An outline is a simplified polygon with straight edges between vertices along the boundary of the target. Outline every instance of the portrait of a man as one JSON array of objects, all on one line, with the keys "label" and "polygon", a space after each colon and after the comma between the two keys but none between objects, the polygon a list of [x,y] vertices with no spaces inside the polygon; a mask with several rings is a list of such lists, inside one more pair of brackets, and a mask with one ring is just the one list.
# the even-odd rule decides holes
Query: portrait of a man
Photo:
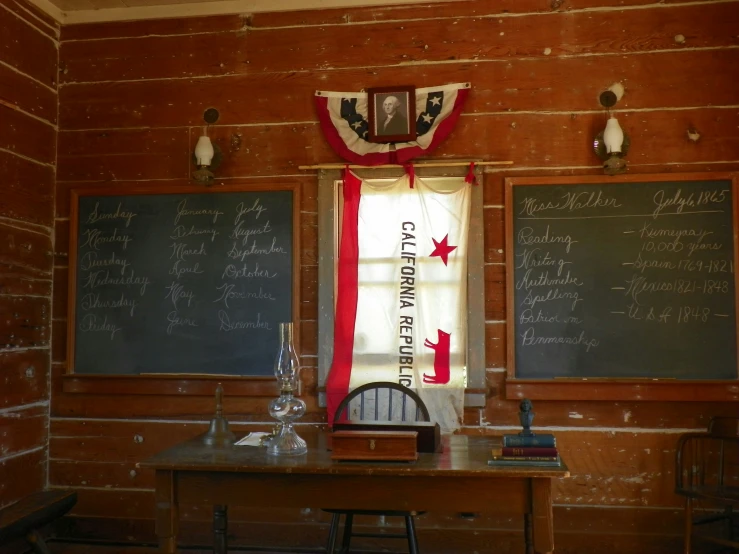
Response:
[{"label": "portrait of a man", "polygon": [[[378,135],[396,135],[408,133],[408,118],[404,115],[405,107],[396,95],[387,95],[382,102],[382,112],[377,111],[383,115],[377,118],[378,128]],[[378,95],[378,102],[380,98]]]},{"label": "portrait of a man", "polygon": [[382,93],[378,90],[370,96],[373,119],[370,126],[372,131],[371,138],[378,142],[388,142],[412,140],[416,137],[410,124],[415,114],[415,109],[413,92],[406,87],[398,87],[393,89],[383,89]]}]

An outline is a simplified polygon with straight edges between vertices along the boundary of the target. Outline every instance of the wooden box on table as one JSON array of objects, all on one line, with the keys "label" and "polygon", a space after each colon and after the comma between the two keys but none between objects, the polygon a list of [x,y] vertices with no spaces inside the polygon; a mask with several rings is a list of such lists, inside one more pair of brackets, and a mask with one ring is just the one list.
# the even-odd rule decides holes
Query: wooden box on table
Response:
[{"label": "wooden box on table", "polygon": [[363,421],[359,422],[336,422],[333,426],[333,431],[376,431],[417,432],[417,444],[416,448],[417,452],[432,453],[439,453],[443,451],[441,439],[440,427],[438,423],[426,422],[406,422],[400,423],[396,422],[374,421]]},{"label": "wooden box on table", "polygon": [[417,433],[412,431],[384,431],[362,430],[340,430],[332,432],[332,460],[402,461],[417,461]]}]

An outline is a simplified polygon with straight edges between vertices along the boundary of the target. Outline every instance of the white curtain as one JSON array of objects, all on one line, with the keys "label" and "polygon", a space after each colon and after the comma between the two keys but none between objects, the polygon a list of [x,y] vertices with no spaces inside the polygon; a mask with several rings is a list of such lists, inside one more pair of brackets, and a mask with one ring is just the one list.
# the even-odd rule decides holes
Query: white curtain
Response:
[{"label": "white curtain", "polygon": [[[467,251],[471,190],[471,185],[462,178],[412,178],[406,175],[397,180],[360,180],[357,218],[356,309],[350,367],[333,364],[327,385],[328,390],[347,381],[349,390],[372,381],[393,381],[416,390],[428,407],[433,421],[438,422],[447,433],[461,426],[466,375],[467,328]],[[353,282],[342,278],[340,273],[337,293],[341,309],[342,287],[353,287]],[[343,226],[342,233],[352,232]]]}]

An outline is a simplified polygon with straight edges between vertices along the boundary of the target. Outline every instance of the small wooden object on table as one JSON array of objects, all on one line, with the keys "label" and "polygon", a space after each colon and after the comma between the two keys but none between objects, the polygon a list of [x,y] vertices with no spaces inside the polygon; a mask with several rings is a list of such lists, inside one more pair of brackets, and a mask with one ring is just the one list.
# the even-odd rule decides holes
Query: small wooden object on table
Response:
[{"label": "small wooden object on table", "polygon": [[358,460],[381,461],[416,461],[418,457],[416,446],[418,433],[409,431],[334,431],[332,435],[332,460]]},{"label": "small wooden object on table", "polygon": [[417,433],[417,441],[416,450],[420,453],[438,453],[442,452],[442,446],[440,428],[439,424],[425,421],[411,421],[400,423],[393,421],[365,421],[356,422],[335,422],[333,426],[333,431],[404,431]]}]

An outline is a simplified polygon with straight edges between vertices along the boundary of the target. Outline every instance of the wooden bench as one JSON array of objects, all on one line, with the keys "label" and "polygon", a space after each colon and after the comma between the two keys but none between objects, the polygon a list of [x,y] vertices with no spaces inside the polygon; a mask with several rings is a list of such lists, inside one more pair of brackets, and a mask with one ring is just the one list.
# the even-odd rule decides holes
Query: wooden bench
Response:
[{"label": "wooden bench", "polygon": [[33,493],[0,510],[0,546],[23,536],[36,554],[50,554],[46,545],[38,530],[47,524],[62,516],[72,508],[77,500],[77,492],[54,490]]}]

